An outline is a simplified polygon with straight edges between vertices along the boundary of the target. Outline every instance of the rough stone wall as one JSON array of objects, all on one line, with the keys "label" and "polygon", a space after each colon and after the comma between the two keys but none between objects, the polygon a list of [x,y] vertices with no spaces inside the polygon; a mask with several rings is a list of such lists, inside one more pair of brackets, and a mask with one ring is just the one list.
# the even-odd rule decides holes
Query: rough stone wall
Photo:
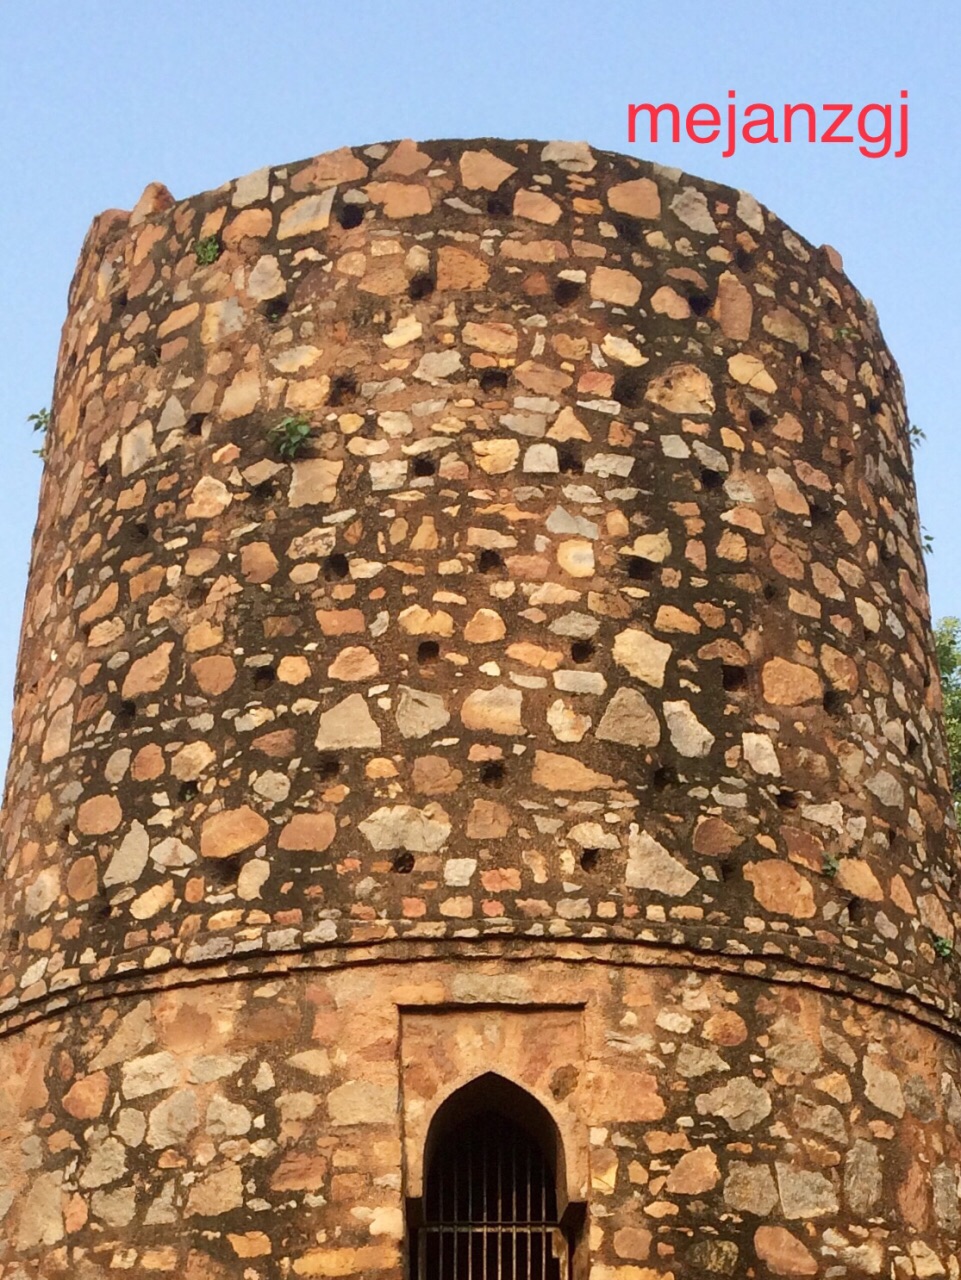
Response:
[{"label": "rough stone wall", "polygon": [[[954,1108],[949,1040],[956,1007],[954,883],[958,865],[900,380],[872,316],[829,249],[813,249],[747,195],[581,144],[485,142],[374,145],[257,173],[183,202],[152,186],[132,213],[102,214],[85,242],[65,326],[22,645],[2,836],[0,1016],[8,1054],[38,1054],[52,1100],[78,1076],[101,1078],[95,1045],[136,1006],[162,1023],[177,984],[217,980],[203,1007],[242,1037],[261,989],[300,1011],[270,1061],[291,1082],[298,1052],[331,1052],[341,1030],[310,1031],[298,993],[342,981],[365,991],[360,1022],[393,1005],[389,974],[311,979],[312,967],[436,961],[442,985],[485,955],[544,966],[572,949],[580,964],[565,999],[586,1001],[639,1074],[719,1163],[709,1210],[657,1209],[678,1145],[653,1153],[643,1126],[584,1084],[583,1112],[617,1159],[644,1148],[642,1183],[589,1152],[599,1277],[620,1258],[604,1216],[660,1234],[669,1266],[728,1273],[760,1248],[742,1223],[710,1263],[689,1253],[735,1157],[823,1170],[802,1185],[838,1195],[847,1160],[883,1163],[883,1191],[820,1210],[826,1230],[802,1238],[817,1267],[864,1242],[863,1271],[892,1252],[923,1276],[935,1263],[908,1247],[913,1234],[947,1266],[954,1131],[933,1100],[918,1113],[891,1091],[913,1071]],[[17,1106],[0,1133],[17,1154],[6,1206],[14,1224],[69,1207],[56,1242],[16,1225],[13,1249],[74,1268],[65,1239],[135,1240],[168,1168],[183,1212],[205,1168],[280,1214],[265,1188],[284,1143],[265,1118],[263,1143],[203,1118],[219,1086],[204,1078],[178,1141],[156,1145],[131,1118],[138,1180],[109,1193],[79,1172],[128,1105],[117,1060],[94,1087],[102,1108],[66,1129],[40,1087],[24,1101],[39,1130],[25,1139]],[[745,1035],[676,1081],[667,1060],[688,1041],[682,1022],[637,1033],[606,966],[682,963],[705,1000],[744,1006]],[[286,1245],[254,1274],[334,1240],[388,1252],[344,1265],[343,1275],[395,1266],[395,1237],[299,1187]],[[400,1182],[379,1182],[365,1129],[341,1138],[333,1112],[317,1102],[323,1158],[353,1160],[357,1204],[397,1211]],[[781,1087],[753,1148],[696,1101],[740,1078],[755,1088]],[[764,1067],[767,1051],[805,1011],[848,1044],[808,1036],[836,1065]],[[317,1090],[398,1079],[397,1044],[386,1034]],[[672,969],[627,980],[649,985],[650,1018],[689,988]],[[902,1190],[924,1161],[945,1168],[936,1227],[926,1189]],[[313,424],[306,448],[285,459],[272,432],[298,414]],[[216,1106],[257,1114],[249,1065]],[[793,1195],[781,1185],[764,1218],[791,1228]],[[797,1071],[819,1120],[800,1120]],[[382,1131],[385,1154],[399,1150],[397,1118]]]},{"label": "rough stone wall", "polygon": [[564,1127],[569,1165],[587,1169],[591,1280],[729,1276],[957,1276],[958,1184],[961,1167],[961,1063],[954,1043],[932,1030],[844,997],[674,968],[667,962],[650,970],[589,962],[411,962],[217,985],[85,1005],[0,1043],[0,1065],[14,1085],[0,1096],[0,1200],[7,1253],[24,1261],[0,1263],[3,1280],[36,1275],[88,1280],[123,1273],[137,1278],[172,1272],[192,1280],[293,1276],[401,1277],[405,1178],[430,1114],[447,1091],[495,1067],[544,1102]]}]

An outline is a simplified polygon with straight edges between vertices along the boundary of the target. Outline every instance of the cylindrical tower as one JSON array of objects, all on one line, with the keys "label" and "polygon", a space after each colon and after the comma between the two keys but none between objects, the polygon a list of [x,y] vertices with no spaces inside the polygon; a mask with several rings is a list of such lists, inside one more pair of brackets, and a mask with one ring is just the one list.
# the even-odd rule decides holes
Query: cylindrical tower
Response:
[{"label": "cylindrical tower", "polygon": [[[69,295],[24,623],[0,854],[0,1279],[52,1276],[446,1277],[635,1280],[713,1276],[958,1276],[961,1072],[957,1041],[956,876],[959,869],[901,383],[873,316],[830,248],[814,249],[746,194],[582,144],[479,140],[350,148],[252,175],[179,203],[162,186],[94,221]],[[488,1188],[521,1152],[528,1174],[492,1211],[446,1186]]]}]

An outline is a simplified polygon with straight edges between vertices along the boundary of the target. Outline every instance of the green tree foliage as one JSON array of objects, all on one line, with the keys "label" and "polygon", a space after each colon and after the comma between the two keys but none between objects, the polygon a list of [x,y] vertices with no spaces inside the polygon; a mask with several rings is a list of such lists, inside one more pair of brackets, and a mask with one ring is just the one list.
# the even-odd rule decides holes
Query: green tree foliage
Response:
[{"label": "green tree foliage", "polygon": [[944,705],[944,713],[956,806],[961,806],[961,620],[954,617],[946,617],[935,626],[936,652],[941,675]]}]

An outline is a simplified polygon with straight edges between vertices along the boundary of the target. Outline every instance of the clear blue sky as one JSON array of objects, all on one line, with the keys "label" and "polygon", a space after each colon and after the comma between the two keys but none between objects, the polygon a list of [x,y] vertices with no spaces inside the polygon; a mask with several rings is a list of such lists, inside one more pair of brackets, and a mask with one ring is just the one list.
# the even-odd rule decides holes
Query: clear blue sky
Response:
[{"label": "clear blue sky", "polygon": [[[0,10],[0,237],[3,251],[0,321],[0,462],[5,512],[0,558],[0,762],[5,761],[19,624],[40,470],[25,416],[49,403],[66,290],[91,217],[106,207],[130,208],[148,181],[160,180],[182,198],[241,174],[340,146],[399,138],[492,136],[585,139],[602,148],[627,151],[749,190],[810,240],[839,248],[852,281],[873,301],[906,381],[911,416],[928,434],[916,460],[922,518],[935,543],[929,574],[935,617],[961,613],[961,465],[955,396],[961,361],[961,109],[959,105],[961,22],[957,0],[807,0],[802,5],[760,0],[551,0],[483,0],[353,0],[346,4],[314,0],[3,0]],[[866,160],[851,145],[740,146],[732,159],[722,159],[719,145],[629,145],[625,126],[628,101],[725,102],[732,87],[739,101],[888,102],[909,90],[911,133],[907,157]]]}]

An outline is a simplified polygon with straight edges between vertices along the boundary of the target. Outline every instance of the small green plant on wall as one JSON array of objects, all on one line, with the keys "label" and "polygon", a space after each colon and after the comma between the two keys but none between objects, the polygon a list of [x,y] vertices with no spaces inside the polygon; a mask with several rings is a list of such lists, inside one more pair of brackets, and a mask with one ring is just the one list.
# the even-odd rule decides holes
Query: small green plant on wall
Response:
[{"label": "small green plant on wall", "polygon": [[221,252],[221,247],[217,236],[208,236],[198,240],[195,246],[195,255],[197,263],[201,265],[209,265],[217,261]]},{"label": "small green plant on wall", "polygon": [[840,869],[840,859],[835,855],[826,855],[823,860],[822,869],[825,876],[832,879],[836,877]]},{"label": "small green plant on wall", "polygon": [[269,430],[268,439],[279,456],[288,460],[296,458],[307,443],[313,429],[311,422],[302,415],[286,415]]},{"label": "small green plant on wall", "polygon": [[953,954],[953,944],[948,938],[941,936],[936,936],[933,944],[936,955],[941,959],[946,960]]},{"label": "small green plant on wall", "polygon": [[[49,409],[45,407],[34,413],[27,416],[27,422],[31,424],[34,431],[41,433],[45,438],[51,423],[51,415]],[[32,452],[44,459],[46,451],[46,437],[43,444]]]}]

